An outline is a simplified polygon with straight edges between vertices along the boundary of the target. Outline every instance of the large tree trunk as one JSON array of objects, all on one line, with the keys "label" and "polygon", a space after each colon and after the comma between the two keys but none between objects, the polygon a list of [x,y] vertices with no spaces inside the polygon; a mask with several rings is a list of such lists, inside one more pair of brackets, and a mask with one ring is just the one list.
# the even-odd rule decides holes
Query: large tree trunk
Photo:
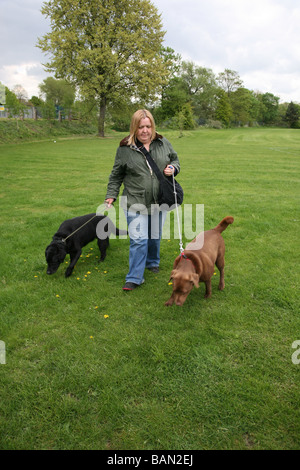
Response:
[{"label": "large tree trunk", "polygon": [[100,137],[104,137],[104,129],[105,121],[106,103],[106,97],[104,96],[102,96],[100,100],[99,118],[98,121],[98,136]]}]

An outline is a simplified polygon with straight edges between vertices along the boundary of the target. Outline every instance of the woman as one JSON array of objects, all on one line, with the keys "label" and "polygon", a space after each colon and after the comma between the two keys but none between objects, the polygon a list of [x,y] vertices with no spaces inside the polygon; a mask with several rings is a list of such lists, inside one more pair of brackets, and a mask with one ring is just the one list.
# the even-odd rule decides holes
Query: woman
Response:
[{"label": "woman", "polygon": [[141,285],[144,281],[144,272],[145,268],[155,273],[159,272],[160,252],[160,244],[162,229],[166,216],[166,211],[162,211],[157,204],[157,200],[159,189],[159,182],[141,150],[142,146],[149,152],[159,168],[167,176],[176,175],[180,170],[180,164],[176,153],[167,139],[156,133],[154,120],[152,114],[146,110],[138,110],[133,114],[130,126],[130,135],[122,140],[116,154],[115,162],[110,176],[105,200],[108,208],[117,199],[121,184],[125,184],[121,203],[127,219],[130,241],[129,264],[129,270],[123,290],[130,291]]}]

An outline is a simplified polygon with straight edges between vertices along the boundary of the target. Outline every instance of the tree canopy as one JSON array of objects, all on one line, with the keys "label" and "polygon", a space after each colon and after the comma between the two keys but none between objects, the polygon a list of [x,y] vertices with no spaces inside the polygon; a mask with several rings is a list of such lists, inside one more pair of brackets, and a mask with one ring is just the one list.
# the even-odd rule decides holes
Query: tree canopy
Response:
[{"label": "tree canopy", "polygon": [[[172,49],[163,45],[165,33],[162,28],[161,16],[151,0],[48,0],[43,3],[41,12],[50,20],[50,32],[39,39],[37,46],[50,57],[45,66],[46,70],[54,73],[55,78],[49,77],[39,86],[45,100],[33,96],[30,103],[36,107],[37,115],[49,119],[62,118],[98,121],[98,136],[104,136],[104,125],[106,121],[113,129],[125,131],[129,126],[132,113],[139,107],[148,107],[153,113],[158,125],[174,128],[187,129],[200,124],[219,128],[232,126],[273,125],[299,127],[300,104],[279,103],[279,98],[268,92],[253,91],[246,89],[237,71],[227,68],[217,75],[210,69],[190,61],[185,61]],[[7,88],[8,114],[22,116],[25,101],[23,90],[20,86],[11,96]]]},{"label": "tree canopy", "polygon": [[286,122],[288,123],[291,128],[299,128],[300,106],[295,104],[292,101],[288,106],[285,117]]},{"label": "tree canopy", "polygon": [[148,0],[49,0],[44,3],[41,12],[50,19],[51,31],[38,40],[38,46],[44,52],[50,54],[50,60],[45,65],[46,69],[55,73],[56,78],[64,78],[78,87],[81,95],[88,99],[94,99],[99,107],[99,135],[104,136],[105,113],[108,102],[117,103],[120,97],[139,99],[149,103],[156,98],[161,88],[167,81],[169,70],[166,58],[161,52],[163,39],[165,33],[162,29],[161,18],[155,6]]}]

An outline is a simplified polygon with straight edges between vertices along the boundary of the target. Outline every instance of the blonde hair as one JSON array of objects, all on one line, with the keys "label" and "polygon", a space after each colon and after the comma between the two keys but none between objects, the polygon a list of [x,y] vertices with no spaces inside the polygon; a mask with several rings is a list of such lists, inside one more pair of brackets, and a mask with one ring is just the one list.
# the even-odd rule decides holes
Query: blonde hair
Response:
[{"label": "blonde hair", "polygon": [[153,117],[150,111],[143,109],[142,109],[135,112],[132,117],[130,127],[130,134],[127,145],[129,146],[135,144],[135,141],[140,122],[141,120],[145,118],[149,118],[151,123],[152,135],[152,140],[153,140],[156,134],[155,126],[155,122]]}]

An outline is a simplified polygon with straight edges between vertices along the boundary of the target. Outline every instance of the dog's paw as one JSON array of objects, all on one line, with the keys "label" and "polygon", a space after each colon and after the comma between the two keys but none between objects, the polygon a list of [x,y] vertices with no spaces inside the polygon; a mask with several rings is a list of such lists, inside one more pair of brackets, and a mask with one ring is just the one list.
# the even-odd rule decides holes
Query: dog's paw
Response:
[{"label": "dog's paw", "polygon": [[65,276],[66,278],[71,276],[71,275],[73,271],[73,269],[67,268],[65,272]]}]

